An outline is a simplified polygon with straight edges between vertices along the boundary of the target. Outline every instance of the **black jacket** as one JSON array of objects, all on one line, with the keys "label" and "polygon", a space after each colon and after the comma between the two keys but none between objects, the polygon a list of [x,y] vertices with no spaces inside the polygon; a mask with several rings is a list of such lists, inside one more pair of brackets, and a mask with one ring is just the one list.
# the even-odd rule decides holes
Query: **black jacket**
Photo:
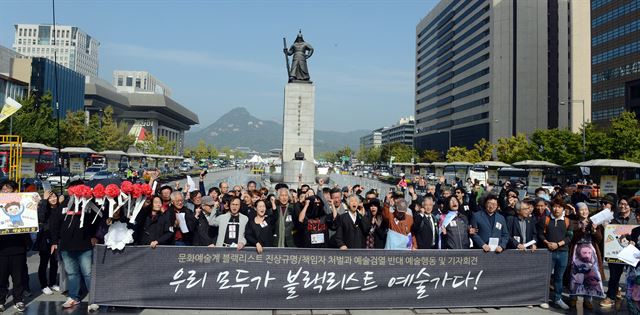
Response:
[{"label": "black jacket", "polygon": [[265,218],[266,225],[262,226],[255,223],[255,217],[250,218],[245,229],[245,238],[247,241],[247,246],[256,246],[257,243],[259,243],[264,247],[273,247],[273,234],[274,236],[277,221],[277,217],[270,210],[269,213]]},{"label": "black jacket", "polygon": [[[372,223],[370,228],[369,233],[373,235],[374,239],[374,249],[384,249],[386,244],[386,240],[388,231],[388,221],[384,220],[382,216],[379,216],[378,219],[381,222],[379,226]],[[372,219],[370,216],[366,218]],[[415,225],[415,220],[414,223]]]},{"label": "black jacket", "polygon": [[217,236],[217,232],[209,224],[208,220],[203,211],[202,211],[199,216],[196,220],[196,226],[194,231],[193,240],[193,246],[208,246],[212,244],[215,244]]},{"label": "black jacket", "polygon": [[157,216],[153,217],[149,206],[141,211],[136,219],[136,244],[141,245],[150,245],[151,242],[158,241],[158,245],[168,245],[173,244],[174,234],[173,221],[171,221],[170,216],[168,212],[163,213],[159,212]]},{"label": "black jacket", "polygon": [[414,213],[413,218],[414,221],[412,229],[412,233],[416,239],[418,249],[433,249],[437,248],[438,244],[439,233],[438,228],[438,223],[436,219],[433,215],[429,214],[428,216],[431,216],[431,223],[428,222],[427,215],[423,216],[424,215],[418,213]]},{"label": "black jacket", "polygon": [[[529,217],[524,219],[526,223],[526,229],[524,237],[523,237],[519,222],[519,216],[511,216],[506,218],[507,222],[507,226],[509,233],[509,240],[507,246],[507,248],[513,249],[517,248],[518,244],[524,244],[533,240],[539,241],[538,240],[536,221],[533,217]],[[540,243],[535,246],[539,247]]]},{"label": "black jacket", "polygon": [[345,245],[349,248],[366,248],[366,238],[370,230],[371,218],[361,216],[358,212],[356,215],[356,220],[354,224],[348,212],[340,215],[336,218],[336,225],[337,227],[335,237],[336,244],[338,248]]},{"label": "black jacket", "polygon": [[50,224],[52,243],[58,245],[58,249],[62,251],[85,251],[94,248],[90,240],[96,237],[96,233],[99,219],[93,222],[97,214],[94,212],[85,213],[83,228],[80,228],[81,212],[70,211],[63,214],[61,211],[52,211],[50,219]]},{"label": "black jacket", "polygon": [[39,231],[38,231],[34,248],[40,251],[49,251],[52,243],[51,228],[50,229],[51,216],[53,212],[60,212],[61,210],[59,206],[53,207],[48,206],[48,200],[41,200],[38,206],[38,219]]},{"label": "black jacket", "polygon": [[[179,225],[174,225],[174,241],[170,244],[175,244],[176,239],[180,236],[182,241],[189,245],[193,243],[194,236],[197,224],[197,221],[195,217],[195,213],[189,209],[185,205],[180,211],[180,213],[185,213],[185,219],[187,227],[189,231],[188,233],[182,233],[180,229]],[[176,210],[172,204],[166,212],[170,214],[171,222],[176,222]]]},{"label": "black jacket", "polygon": [[7,235],[0,235],[0,256],[4,256],[23,255],[27,252],[28,247],[30,247],[30,239],[29,234],[11,234]]}]

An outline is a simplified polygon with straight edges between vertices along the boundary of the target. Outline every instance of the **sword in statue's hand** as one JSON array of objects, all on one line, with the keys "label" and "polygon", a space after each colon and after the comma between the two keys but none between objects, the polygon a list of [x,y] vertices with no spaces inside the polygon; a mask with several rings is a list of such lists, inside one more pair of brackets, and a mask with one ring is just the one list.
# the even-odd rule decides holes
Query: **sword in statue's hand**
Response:
[{"label": "sword in statue's hand", "polygon": [[288,50],[286,42],[286,38],[284,37],[283,36],[284,51],[283,49],[285,56],[286,64],[287,74],[287,78],[289,78],[290,72],[290,66],[288,56]]}]

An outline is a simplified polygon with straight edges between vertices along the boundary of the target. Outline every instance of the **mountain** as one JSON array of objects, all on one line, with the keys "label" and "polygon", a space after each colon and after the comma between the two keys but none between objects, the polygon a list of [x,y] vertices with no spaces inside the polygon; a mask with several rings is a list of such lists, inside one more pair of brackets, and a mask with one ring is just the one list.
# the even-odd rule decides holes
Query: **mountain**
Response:
[{"label": "mountain", "polygon": [[[247,147],[260,152],[265,152],[272,149],[282,147],[283,128],[282,124],[268,120],[261,120],[253,116],[244,107],[237,107],[225,114],[212,124],[204,128],[194,131],[187,132],[185,135],[185,142],[186,146],[195,146],[201,138],[207,142],[205,143],[214,145],[216,148],[227,147],[233,148],[238,147]],[[335,151],[346,146],[356,149],[359,147],[359,138],[371,131],[359,130],[347,132],[324,131],[316,130],[314,139],[315,141],[315,150],[316,154],[329,151]]]}]

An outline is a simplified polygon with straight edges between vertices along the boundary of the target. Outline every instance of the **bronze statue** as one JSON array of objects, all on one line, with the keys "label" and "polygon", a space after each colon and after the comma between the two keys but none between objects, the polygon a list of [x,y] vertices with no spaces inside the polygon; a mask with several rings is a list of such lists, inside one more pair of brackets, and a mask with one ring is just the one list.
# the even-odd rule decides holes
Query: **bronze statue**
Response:
[{"label": "bronze statue", "polygon": [[[313,47],[304,40],[300,30],[294,43],[287,50],[286,39],[283,38],[284,44],[284,51],[287,62],[287,67],[289,79],[289,82],[304,82],[311,83],[306,60],[311,57],[314,51]],[[289,68],[289,61],[288,56],[292,56],[292,63]]]}]

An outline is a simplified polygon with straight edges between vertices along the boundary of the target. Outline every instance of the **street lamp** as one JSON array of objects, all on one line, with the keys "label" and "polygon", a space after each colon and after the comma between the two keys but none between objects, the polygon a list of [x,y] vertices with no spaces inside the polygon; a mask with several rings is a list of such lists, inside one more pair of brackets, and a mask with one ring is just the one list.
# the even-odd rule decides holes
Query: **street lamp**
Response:
[{"label": "street lamp", "polygon": [[573,100],[569,99],[569,100],[560,102],[560,105],[566,105],[569,103],[581,103],[582,105],[582,115],[583,121],[582,125],[583,151],[583,161],[586,161],[586,129],[585,108],[585,101],[583,100]]}]

